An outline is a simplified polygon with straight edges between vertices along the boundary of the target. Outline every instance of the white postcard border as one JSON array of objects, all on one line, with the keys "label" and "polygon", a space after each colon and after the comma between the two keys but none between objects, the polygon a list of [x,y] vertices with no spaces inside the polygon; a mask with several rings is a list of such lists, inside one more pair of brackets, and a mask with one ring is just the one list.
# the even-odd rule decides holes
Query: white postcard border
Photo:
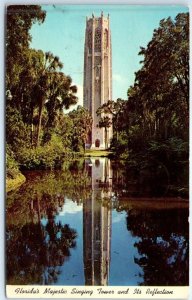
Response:
[{"label": "white postcard border", "polygon": [[[22,299],[33,298],[37,299],[44,298],[50,299],[55,298],[77,298],[73,295],[69,295],[71,289],[74,288],[85,290],[87,288],[96,289],[101,287],[96,287],[72,286],[68,287],[64,286],[26,286],[7,285],[5,286],[5,238],[4,240],[5,218],[4,214],[5,208],[5,204],[3,200],[0,203],[1,210],[0,213],[0,233],[1,237],[0,242],[1,269],[0,276],[0,299],[5,300],[5,289],[6,291],[6,297]],[[189,299],[189,294],[192,294],[192,272],[190,267],[190,287],[148,287],[129,286],[119,287],[105,287],[105,289],[113,289],[114,291],[130,289],[129,294],[109,296],[109,297],[103,295],[85,296],[79,298],[96,298],[103,299],[101,298],[132,299]],[[1,42],[0,53],[0,58],[2,63],[0,68],[1,78],[0,83],[2,100],[0,103],[0,113],[2,122],[0,122],[0,133],[1,141],[3,141],[0,146],[0,165],[1,171],[0,180],[1,178],[0,188],[2,199],[5,198],[4,181],[5,162],[4,149],[5,143],[4,138],[4,98],[4,25],[4,21],[5,5],[12,4],[32,4],[31,0],[2,0],[0,3],[0,13],[1,19],[0,38]],[[192,14],[192,4],[191,0],[157,0],[146,0],[121,0],[120,2],[117,0],[95,0],[94,2],[99,4],[100,2],[105,3],[115,3],[148,5],[158,4],[159,5],[165,4],[170,5],[189,5],[191,16]],[[165,289],[173,291],[173,295],[150,296],[148,293],[145,297],[146,290],[149,288],[152,290],[156,288],[160,290],[165,288]],[[43,295],[44,288],[50,288],[56,290],[63,288],[67,290],[68,295],[55,296],[49,295]],[[30,295],[29,293],[19,294],[14,291],[18,288],[38,288],[42,294],[34,295]],[[69,4],[91,4],[91,0],[71,0]],[[47,0],[33,0],[33,4],[51,4],[55,1]],[[141,295],[135,295],[131,294],[132,289],[141,289],[142,293]],[[57,0],[57,4],[66,4],[70,1],[64,0]],[[192,234],[190,231],[190,245],[192,245],[191,238]],[[192,92],[192,80],[190,80],[190,87]],[[189,29],[192,31],[192,21]],[[191,260],[192,254],[190,250],[190,262]],[[192,129],[190,135],[190,141],[192,136]],[[192,56],[192,46],[191,48],[191,58]],[[192,67],[190,73],[192,76]],[[192,100],[192,96],[190,96],[190,100]],[[190,118],[192,114],[190,110]],[[192,219],[190,213],[190,221]],[[192,39],[192,32],[191,34],[191,41]],[[192,127],[190,123],[190,130]],[[191,171],[190,173],[190,179],[191,177]],[[191,186],[190,191],[192,190]]]}]

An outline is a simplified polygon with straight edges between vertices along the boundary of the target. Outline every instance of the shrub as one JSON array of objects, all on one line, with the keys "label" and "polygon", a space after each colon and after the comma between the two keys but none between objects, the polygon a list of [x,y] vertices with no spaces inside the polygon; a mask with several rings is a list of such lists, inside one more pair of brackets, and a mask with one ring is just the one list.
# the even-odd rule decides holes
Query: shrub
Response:
[{"label": "shrub", "polygon": [[45,147],[40,146],[36,148],[30,148],[32,149],[26,148],[24,148],[19,155],[18,159],[21,166],[21,168],[28,169],[53,169],[56,157],[56,154],[54,153],[54,149],[52,149],[49,145],[43,146]]},{"label": "shrub", "polygon": [[7,170],[18,170],[18,164],[15,159],[15,156],[9,145],[7,143],[6,148],[6,166]]},{"label": "shrub", "polygon": [[30,130],[29,125],[24,124],[23,120],[22,122],[22,117],[18,110],[9,106],[7,106],[6,111],[6,139],[8,144],[11,145],[11,148],[14,153],[18,153],[23,147],[27,147],[30,143]]},{"label": "shrub", "polygon": [[156,141],[150,141],[148,151],[150,155],[152,155],[156,157],[160,160],[164,162],[176,162],[184,160],[188,160],[189,150],[189,144],[181,139],[174,137],[162,142]]},{"label": "shrub", "polygon": [[56,135],[53,135],[50,141],[42,146],[40,146],[36,148],[23,148],[20,152],[18,156],[18,160],[22,169],[55,169],[62,168],[62,167],[64,160],[73,157],[73,153],[68,149],[63,147],[63,145],[62,141],[60,137]]}]

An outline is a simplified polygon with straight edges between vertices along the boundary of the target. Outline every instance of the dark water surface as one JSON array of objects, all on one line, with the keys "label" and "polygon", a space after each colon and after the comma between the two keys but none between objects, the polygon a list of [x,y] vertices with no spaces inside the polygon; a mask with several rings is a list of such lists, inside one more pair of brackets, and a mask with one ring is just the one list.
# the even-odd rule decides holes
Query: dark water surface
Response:
[{"label": "dark water surface", "polygon": [[[131,172],[123,172],[123,167],[112,163],[108,158],[93,158],[83,161],[74,162],[65,165],[62,171],[34,171],[26,172],[27,182],[18,189],[8,194],[7,205],[7,284],[96,285],[137,285],[188,285],[188,256],[189,248],[188,209],[188,202],[184,199],[167,197],[167,178],[161,174],[161,180],[156,178],[157,185],[156,189],[146,173],[145,180],[136,178]],[[158,194],[153,193],[158,190]]]}]

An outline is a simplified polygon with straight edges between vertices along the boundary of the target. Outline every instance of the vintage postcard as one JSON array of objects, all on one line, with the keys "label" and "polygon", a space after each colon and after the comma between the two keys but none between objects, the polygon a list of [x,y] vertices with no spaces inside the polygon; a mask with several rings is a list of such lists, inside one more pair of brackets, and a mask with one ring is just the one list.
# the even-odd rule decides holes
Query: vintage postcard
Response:
[{"label": "vintage postcard", "polygon": [[6,284],[7,298],[65,298],[188,299],[189,295],[189,88],[189,12],[187,7],[176,5],[157,6],[105,5],[9,5],[6,11],[6,222]]}]

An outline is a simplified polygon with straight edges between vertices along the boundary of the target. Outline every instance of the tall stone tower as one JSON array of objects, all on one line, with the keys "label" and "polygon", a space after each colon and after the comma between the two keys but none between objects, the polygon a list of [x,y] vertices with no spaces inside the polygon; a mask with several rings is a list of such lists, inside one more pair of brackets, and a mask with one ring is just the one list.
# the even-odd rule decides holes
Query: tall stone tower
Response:
[{"label": "tall stone tower", "polygon": [[[104,17],[102,12],[100,17],[95,17],[92,14],[92,18],[87,18],[86,21],[85,44],[84,53],[84,107],[88,109],[91,114],[93,119],[92,130],[86,145],[87,148],[98,149],[104,149],[110,146],[110,140],[112,137],[112,126],[106,128],[107,132],[106,132],[104,127],[99,128],[99,121],[100,117],[96,113],[97,109],[107,101],[112,99],[112,78],[111,43],[110,22],[109,17]],[[103,117],[104,115],[100,116]]]}]

